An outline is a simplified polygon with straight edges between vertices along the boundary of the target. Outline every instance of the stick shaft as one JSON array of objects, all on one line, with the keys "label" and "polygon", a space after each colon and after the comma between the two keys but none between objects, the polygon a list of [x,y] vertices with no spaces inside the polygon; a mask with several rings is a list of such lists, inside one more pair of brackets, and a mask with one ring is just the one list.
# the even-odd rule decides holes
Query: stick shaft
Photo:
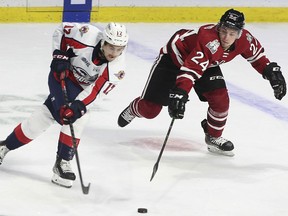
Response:
[{"label": "stick shaft", "polygon": [[[75,153],[76,160],[78,171],[79,174],[82,191],[84,194],[88,194],[89,192],[90,184],[89,182],[88,186],[85,186],[83,182],[82,174],[80,165],[80,161],[78,152],[77,147],[77,142],[75,136],[74,128],[72,123],[69,120],[69,124],[72,140],[73,146]],[[66,107],[67,106],[69,106],[69,101],[67,93],[66,84],[62,74],[66,72],[63,72],[61,75],[61,86]]]},{"label": "stick shaft", "polygon": [[158,166],[160,161],[166,145],[168,139],[174,123],[175,119],[176,118],[172,118],[170,125],[168,130],[163,144],[158,157],[156,162],[153,168],[152,177],[151,175],[150,181],[152,181],[158,169]]}]

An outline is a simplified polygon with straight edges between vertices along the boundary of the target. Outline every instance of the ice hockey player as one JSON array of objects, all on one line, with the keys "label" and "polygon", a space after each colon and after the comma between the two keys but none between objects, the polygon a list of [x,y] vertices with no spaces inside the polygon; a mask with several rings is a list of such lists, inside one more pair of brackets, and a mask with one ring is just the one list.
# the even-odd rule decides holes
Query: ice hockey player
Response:
[{"label": "ice hockey player", "polygon": [[168,106],[168,110],[171,118],[180,119],[184,118],[185,105],[188,100],[188,94],[193,87],[200,100],[208,103],[207,119],[204,119],[201,123],[205,133],[205,141],[210,152],[233,156],[234,144],[221,136],[224,129],[228,115],[229,107],[229,97],[227,89],[220,65],[234,59],[237,55],[241,55],[245,59],[252,65],[255,70],[261,74],[263,78],[269,80],[274,92],[275,97],[280,100],[286,95],[286,84],[279,65],[275,62],[271,62],[264,53],[264,49],[260,43],[248,30],[244,29],[244,14],[234,9],[229,9],[222,16],[217,24],[208,24],[196,29],[182,29],[178,31],[173,35],[165,46],[161,48],[160,53],[153,65],[149,76],[141,96],[134,99],[126,109],[119,116],[118,121],[119,127],[124,127],[132,121],[135,117],[151,119],[156,117],[160,112],[163,106]]},{"label": "ice hockey player", "polygon": [[[125,65],[125,48],[128,42],[128,34],[126,28],[123,24],[111,22],[101,31],[94,24],[66,23],[62,23],[55,31],[53,35],[53,59],[50,66],[51,69],[48,80],[49,89],[50,93],[42,106],[37,110],[27,119],[14,128],[13,132],[4,140],[0,142],[0,164],[2,163],[5,156],[8,152],[16,149],[25,145],[33,140],[41,134],[56,121],[62,126],[59,137],[57,154],[53,172],[52,182],[68,188],[71,187],[76,177],[72,170],[70,162],[73,158],[75,151],[72,140],[70,131],[69,122],[73,123],[77,147],[79,144],[82,132],[88,117],[90,107],[99,101],[99,97],[107,95],[118,83],[124,77]],[[60,78],[65,80],[67,92],[69,100],[69,106],[65,105],[63,94],[60,84]]]}]

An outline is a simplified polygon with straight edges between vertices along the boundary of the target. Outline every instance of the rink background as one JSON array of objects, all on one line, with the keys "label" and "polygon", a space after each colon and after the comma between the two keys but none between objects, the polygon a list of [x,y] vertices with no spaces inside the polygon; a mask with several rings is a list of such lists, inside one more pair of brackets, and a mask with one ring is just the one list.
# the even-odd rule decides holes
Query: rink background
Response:
[{"label": "rink background", "polygon": [[[119,128],[116,123],[118,115],[136,96],[140,95],[152,64],[159,50],[176,30],[200,24],[135,24],[127,23],[130,39],[127,55],[128,66],[125,79],[108,97],[94,107],[91,119],[84,133],[79,149],[80,160],[85,184],[91,183],[90,193],[86,196],[82,194],[78,178],[71,189],[60,188],[50,183],[55,156],[59,128],[56,124],[37,139],[25,147],[9,153],[0,167],[1,215],[94,215],[98,216],[119,215],[138,215],[137,208],[142,207],[148,208],[148,215],[163,216],[193,215],[206,216],[246,215],[255,216],[286,215],[288,211],[286,203],[288,196],[287,182],[288,178],[287,139],[287,113],[288,107],[287,96],[281,101],[275,100],[270,86],[241,56],[232,62],[222,66],[231,97],[231,108],[224,136],[235,143],[235,157],[231,158],[213,155],[207,152],[200,123],[206,115],[207,104],[199,102],[195,93],[191,91],[185,119],[175,122],[157,173],[152,182],[148,182],[171,120],[165,107],[158,117],[152,120],[138,119],[125,128]],[[1,24],[2,34],[1,56],[0,117],[1,139],[5,138],[18,123],[25,118],[44,101],[48,91],[47,78],[51,57],[51,35],[58,24]],[[271,60],[279,63],[287,80],[288,67],[286,58],[287,46],[285,36],[287,32],[287,24],[248,24],[247,29],[260,40]],[[74,169],[78,176],[75,160],[73,161]],[[99,23],[100,28],[106,23]]]}]

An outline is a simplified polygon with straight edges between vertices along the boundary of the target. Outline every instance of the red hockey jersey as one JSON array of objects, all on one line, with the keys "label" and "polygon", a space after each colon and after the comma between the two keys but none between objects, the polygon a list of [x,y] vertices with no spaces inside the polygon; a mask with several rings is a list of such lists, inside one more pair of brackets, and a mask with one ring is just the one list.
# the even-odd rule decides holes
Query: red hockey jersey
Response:
[{"label": "red hockey jersey", "polygon": [[244,29],[239,37],[231,47],[225,52],[221,46],[219,37],[216,24],[211,25],[204,25],[197,29],[181,29],[174,34],[166,45],[161,49],[161,53],[165,53],[170,55],[175,65],[179,67],[179,73],[177,77],[177,86],[189,92],[193,86],[195,81],[201,77],[207,68],[214,67],[230,61],[240,54],[244,58],[261,74],[266,66],[266,65],[270,63],[269,59],[264,55],[264,49],[258,40],[248,31]]}]

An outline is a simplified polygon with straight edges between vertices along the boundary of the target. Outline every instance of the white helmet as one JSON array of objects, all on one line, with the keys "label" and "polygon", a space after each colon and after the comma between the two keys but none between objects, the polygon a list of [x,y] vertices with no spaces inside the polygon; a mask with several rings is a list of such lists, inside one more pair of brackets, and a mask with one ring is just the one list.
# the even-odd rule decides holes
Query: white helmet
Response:
[{"label": "white helmet", "polygon": [[105,28],[103,32],[103,35],[104,41],[108,42],[110,44],[118,46],[126,46],[128,42],[128,34],[125,26],[122,24],[111,22]]}]

